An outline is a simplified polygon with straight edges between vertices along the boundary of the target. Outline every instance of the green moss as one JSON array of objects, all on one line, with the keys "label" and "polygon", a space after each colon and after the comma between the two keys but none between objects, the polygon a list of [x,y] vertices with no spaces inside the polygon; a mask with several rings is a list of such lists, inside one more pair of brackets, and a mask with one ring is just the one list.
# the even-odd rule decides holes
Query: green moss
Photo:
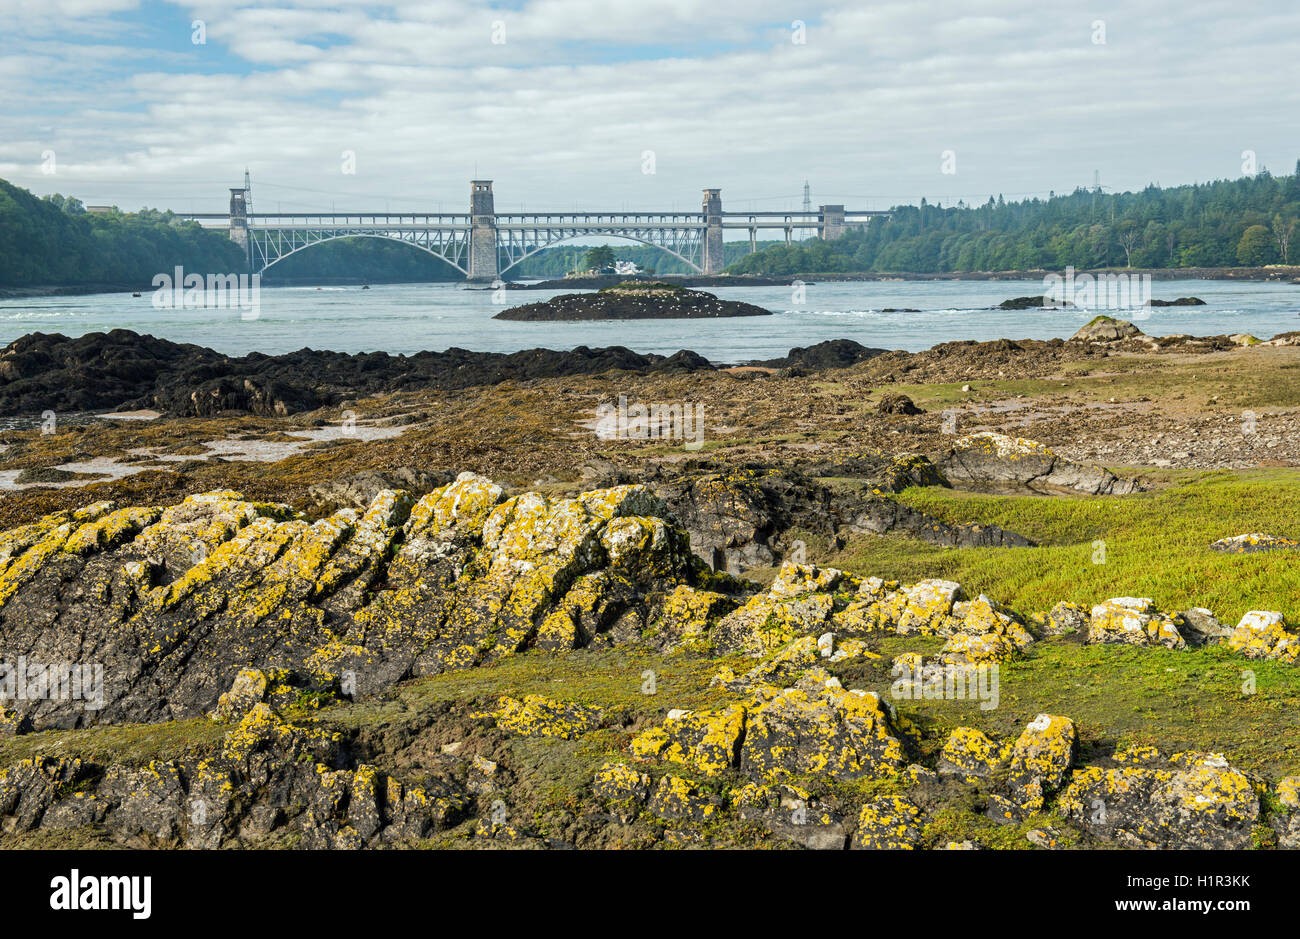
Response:
[{"label": "green moss", "polygon": [[[943,548],[903,537],[857,536],[840,552],[816,560],[861,574],[912,582],[935,576],[961,581],[969,596],[982,592],[1023,613],[1046,610],[1062,599],[1090,606],[1114,596],[1150,596],[1160,610],[1176,611],[1196,606],[1207,608],[1232,626],[1250,609],[1275,609],[1300,619],[1300,570],[1286,552],[1233,555],[1209,551],[1211,541],[1240,532],[1269,531],[1281,535],[1300,533],[1300,471],[1288,469],[1173,474],[1165,489],[1122,497],[1092,498],[982,495],[937,488],[909,488],[898,499],[950,523],[996,524],[1036,540],[1039,548]],[[1094,563],[1098,541],[1104,542],[1104,563]]]}]

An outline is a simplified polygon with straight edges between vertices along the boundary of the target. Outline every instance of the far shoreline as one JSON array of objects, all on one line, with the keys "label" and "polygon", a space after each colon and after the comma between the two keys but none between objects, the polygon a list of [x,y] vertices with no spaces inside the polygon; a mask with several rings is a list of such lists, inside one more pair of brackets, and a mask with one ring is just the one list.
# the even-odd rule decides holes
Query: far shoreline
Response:
[{"label": "far shoreline", "polygon": [[[710,275],[694,274],[618,275],[504,281],[509,290],[596,289],[630,280],[649,279],[690,287],[788,286],[795,280],[807,282],[926,282],[931,281],[1040,282],[1051,275],[1062,276],[1059,270],[1035,269],[1016,271],[927,272],[806,272],[787,275],[727,274]],[[1161,281],[1192,280],[1283,283],[1300,286],[1300,265],[1254,268],[1107,268],[1075,269],[1075,276],[1120,274],[1142,276]],[[129,285],[117,283],[0,286],[0,300],[36,299],[46,297],[101,295],[123,293],[151,293],[154,285]],[[446,284],[467,287],[466,280],[414,280],[386,281],[347,277],[332,277],[313,280],[298,278],[263,283],[262,288],[329,286],[385,286]],[[490,284],[474,284],[469,289],[494,289]]]}]

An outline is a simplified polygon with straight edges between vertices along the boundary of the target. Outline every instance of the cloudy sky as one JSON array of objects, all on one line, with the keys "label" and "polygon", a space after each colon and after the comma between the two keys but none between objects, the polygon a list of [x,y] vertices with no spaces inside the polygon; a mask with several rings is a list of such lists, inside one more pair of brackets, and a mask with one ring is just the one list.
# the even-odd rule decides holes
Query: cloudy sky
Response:
[{"label": "cloudy sky", "polygon": [[1130,0],[1126,2],[793,0],[520,0],[487,4],[465,0],[270,0],[0,0],[0,176],[41,194],[59,191],[90,203],[220,212],[247,165],[253,176],[255,210],[379,209],[461,211],[474,176],[494,179],[498,211],[696,208],[703,186],[721,186],[726,209],[798,208],[806,178],[814,200],[866,209],[906,202],[1044,196],[1094,182],[1118,190],[1240,176],[1247,157],[1278,174],[1292,171],[1300,151],[1300,5],[1293,0]]}]

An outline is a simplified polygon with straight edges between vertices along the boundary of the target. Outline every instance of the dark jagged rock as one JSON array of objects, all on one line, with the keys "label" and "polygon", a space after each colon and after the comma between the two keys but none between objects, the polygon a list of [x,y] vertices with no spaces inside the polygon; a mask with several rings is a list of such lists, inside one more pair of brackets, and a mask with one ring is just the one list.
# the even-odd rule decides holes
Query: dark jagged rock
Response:
[{"label": "dark jagged rock", "polygon": [[1207,303],[1203,300],[1196,297],[1182,297],[1172,300],[1150,299],[1147,305],[1153,307],[1201,306]]},{"label": "dark jagged rock", "polygon": [[883,396],[877,405],[877,412],[881,414],[904,415],[914,415],[924,413],[923,409],[917,407],[908,395],[891,393]]},{"label": "dark jagged rock", "polygon": [[598,374],[615,368],[636,372],[686,372],[714,368],[694,352],[683,351],[671,356],[643,355],[619,346],[595,349],[583,346],[567,351],[535,349],[511,353],[480,353],[457,348],[408,356],[376,353],[351,354],[305,349],[272,357],[257,353],[233,358],[196,345],[175,343],[122,329],[73,338],[35,333],[19,338],[0,352],[0,415],[97,410],[154,408],[180,416],[209,415],[229,411],[281,416],[365,395],[430,388],[451,389],[571,375]]},{"label": "dark jagged rock", "polygon": [[93,828],[110,833],[121,842],[168,848],[216,848],[224,844],[294,846],[307,849],[356,849],[423,837],[461,821],[474,805],[474,796],[448,772],[429,774],[415,782],[405,782],[349,757],[339,733],[289,723],[266,704],[258,704],[236,720],[212,754],[136,765],[113,763],[106,766],[78,758],[48,757],[24,760],[0,774],[0,816],[8,816],[10,832]]},{"label": "dark jagged rock", "polygon": [[1045,308],[1059,309],[1072,307],[1071,303],[1044,295],[1026,296],[1008,299],[999,304],[997,309],[1004,310],[1023,310]]},{"label": "dark jagged rock", "polygon": [[786,357],[753,363],[764,367],[822,369],[845,368],[882,354],[887,350],[866,347],[852,340],[844,339],[829,340],[806,347],[794,347]]},{"label": "dark jagged rock", "polygon": [[1030,491],[1044,493],[1083,493],[1097,495],[1120,495],[1140,491],[1141,487],[1137,481],[1118,477],[1102,467],[1077,464],[1063,458],[1041,443],[987,432],[961,438],[935,462],[942,473],[954,486],[982,491]]},{"label": "dark jagged rock", "polygon": [[[790,556],[795,547],[788,533],[794,531],[818,536],[839,547],[851,533],[904,534],[946,547],[1028,547],[1035,543],[1020,535],[992,525],[952,525],[868,489],[833,489],[798,472],[757,465],[717,472],[706,462],[696,467],[677,466],[670,477],[650,481],[651,488],[667,505],[688,533],[692,552],[716,570],[737,574],[753,568],[769,567]],[[888,466],[872,463],[868,483],[896,492],[911,485],[948,485],[938,470],[923,457],[912,456]]]},{"label": "dark jagged rock", "polygon": [[1031,547],[1036,544],[1028,538],[995,525],[960,524],[950,525],[909,506],[884,497],[875,497],[868,500],[863,508],[850,522],[851,530],[880,535],[892,532],[907,534],[937,545],[948,547]]}]

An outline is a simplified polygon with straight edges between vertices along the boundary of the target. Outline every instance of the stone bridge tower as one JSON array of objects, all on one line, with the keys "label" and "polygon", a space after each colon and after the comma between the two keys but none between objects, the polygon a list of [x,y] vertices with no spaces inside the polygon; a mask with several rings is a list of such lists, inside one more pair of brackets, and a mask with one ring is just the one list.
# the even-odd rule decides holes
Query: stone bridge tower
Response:
[{"label": "stone bridge tower", "polygon": [[818,236],[824,240],[837,240],[845,233],[845,206],[841,205],[819,205],[819,225]]},{"label": "stone bridge tower", "polygon": [[722,209],[720,189],[716,188],[703,189],[704,196],[702,206],[702,211],[706,225],[703,238],[701,265],[704,274],[718,274],[725,267],[723,246]]},{"label": "stone bridge tower", "polygon": [[499,278],[498,246],[492,185],[491,180],[472,180],[471,185],[471,224],[469,249],[468,280],[478,282],[492,282]]},{"label": "stone bridge tower", "polygon": [[249,234],[247,212],[247,196],[248,190],[244,188],[230,188],[229,228],[229,238],[241,246],[247,258],[249,252]]}]

